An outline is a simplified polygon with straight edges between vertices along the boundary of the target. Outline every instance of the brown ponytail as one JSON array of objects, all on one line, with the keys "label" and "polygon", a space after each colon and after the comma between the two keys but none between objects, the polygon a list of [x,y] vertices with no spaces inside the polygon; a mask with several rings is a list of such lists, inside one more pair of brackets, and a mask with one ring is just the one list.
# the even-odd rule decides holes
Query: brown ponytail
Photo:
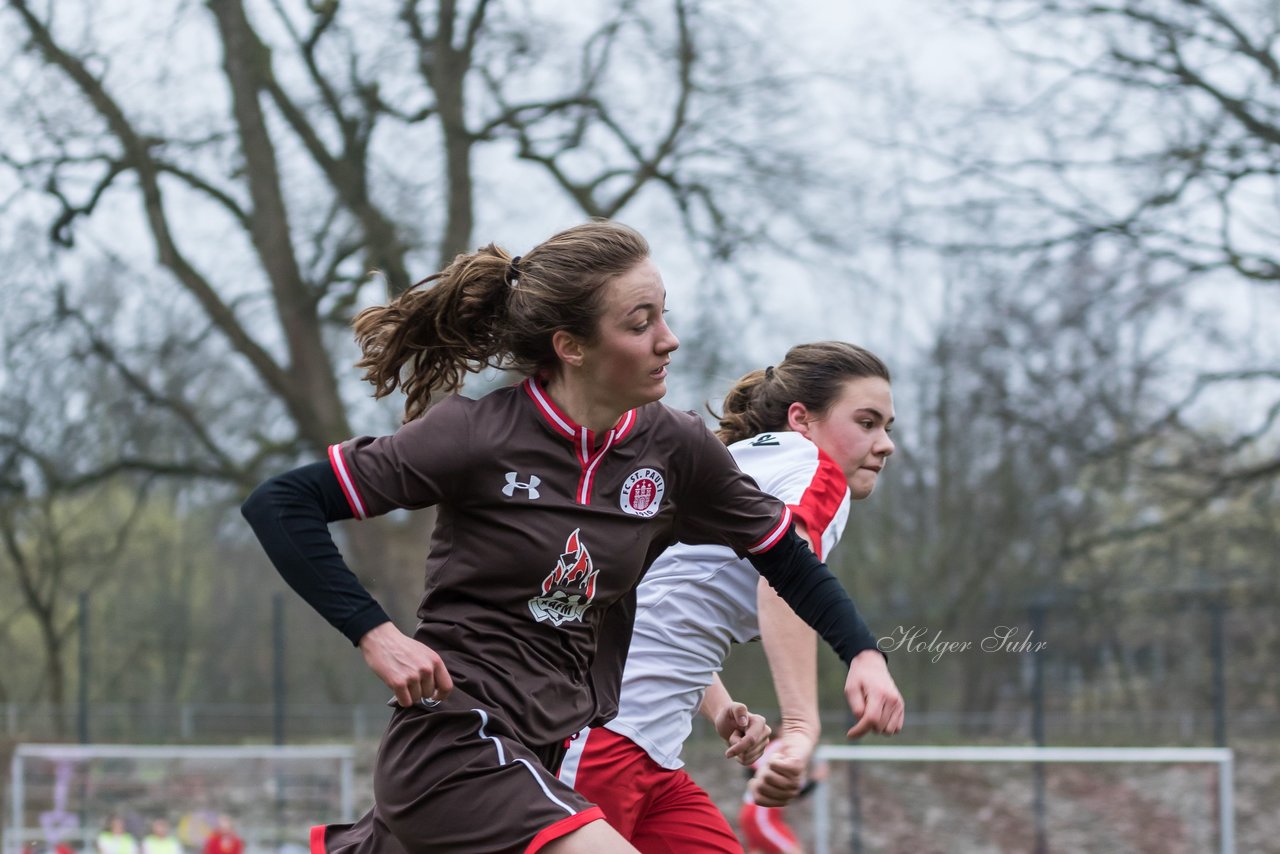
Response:
[{"label": "brown ponytail", "polygon": [[840,396],[845,382],[854,378],[875,377],[890,381],[889,370],[878,357],[863,348],[844,342],[831,341],[797,345],[789,350],[782,363],[775,367],[750,372],[738,380],[725,397],[717,435],[726,445],[766,432],[780,432],[789,429],[787,415],[792,402],[801,402],[817,417],[821,417]]},{"label": "brown ponytail", "polygon": [[354,320],[355,337],[364,353],[356,366],[367,369],[364,378],[374,386],[374,397],[381,398],[400,388],[406,394],[405,422],[426,412],[433,392],[455,392],[461,387],[465,374],[489,367],[512,368],[528,375],[557,368],[558,362],[550,340],[556,330],[565,330],[586,341],[595,340],[603,287],[611,278],[626,272],[648,256],[648,244],[639,233],[622,224],[600,219],[567,229],[544,241],[514,263],[511,255],[494,244],[456,257],[446,269],[423,280],[386,305],[366,308]]}]

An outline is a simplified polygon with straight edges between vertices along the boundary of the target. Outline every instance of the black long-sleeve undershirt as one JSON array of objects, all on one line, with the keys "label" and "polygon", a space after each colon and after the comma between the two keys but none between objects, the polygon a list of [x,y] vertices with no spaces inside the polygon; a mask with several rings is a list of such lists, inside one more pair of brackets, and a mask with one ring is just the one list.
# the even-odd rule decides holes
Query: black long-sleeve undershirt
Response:
[{"label": "black long-sleeve undershirt", "polygon": [[[355,645],[372,628],[391,619],[358,580],[337,549],[327,524],[354,517],[338,481],[328,463],[315,463],[286,472],[262,483],[242,505],[242,511],[282,578],[309,604]],[[877,648],[875,638],[839,582],[791,527],[783,538],[767,552],[749,558],[754,567],[773,586],[783,600],[834,649],[847,666],[859,652]]]},{"label": "black long-sleeve undershirt", "polygon": [[762,554],[749,556],[750,562],[786,603],[832,647],[847,666],[858,653],[869,650],[878,650],[876,639],[839,581],[796,532],[793,525],[775,546]]},{"label": "black long-sleeve undershirt", "polygon": [[328,528],[329,523],[354,517],[336,476],[327,463],[314,463],[290,471],[265,481],[245,501],[241,509],[275,567],[290,587],[355,645],[371,629],[391,619],[360,583],[341,555]]}]

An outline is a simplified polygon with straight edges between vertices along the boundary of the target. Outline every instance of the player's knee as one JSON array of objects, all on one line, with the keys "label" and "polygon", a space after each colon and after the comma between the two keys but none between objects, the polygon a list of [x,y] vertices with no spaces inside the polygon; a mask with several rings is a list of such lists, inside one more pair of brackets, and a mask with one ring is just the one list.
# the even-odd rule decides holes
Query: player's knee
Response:
[{"label": "player's knee", "polygon": [[637,850],[632,846],[611,826],[605,820],[596,820],[580,827],[549,843],[541,848],[542,854],[605,854],[638,854]]}]

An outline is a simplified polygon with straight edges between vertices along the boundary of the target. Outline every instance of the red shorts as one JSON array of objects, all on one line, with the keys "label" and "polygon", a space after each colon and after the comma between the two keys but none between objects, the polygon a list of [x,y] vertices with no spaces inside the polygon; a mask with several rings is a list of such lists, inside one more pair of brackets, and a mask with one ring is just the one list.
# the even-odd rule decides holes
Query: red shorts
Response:
[{"label": "red shorts", "polygon": [[767,854],[789,854],[797,849],[799,845],[797,837],[785,821],[785,809],[761,807],[752,802],[746,802],[739,813],[739,825],[745,835],[749,849]]},{"label": "red shorts", "polygon": [[643,854],[742,854],[742,847],[725,818],[706,793],[682,770],[667,769],[654,762],[643,749],[627,738],[604,728],[584,730],[572,744],[561,765],[559,778],[602,809],[607,820]]}]

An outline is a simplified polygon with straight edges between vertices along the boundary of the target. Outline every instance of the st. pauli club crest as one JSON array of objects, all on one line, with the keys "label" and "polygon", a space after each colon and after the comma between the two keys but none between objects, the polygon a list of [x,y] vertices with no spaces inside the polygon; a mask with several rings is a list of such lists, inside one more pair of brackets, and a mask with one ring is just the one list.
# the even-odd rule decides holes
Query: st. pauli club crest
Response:
[{"label": "st. pauli club crest", "polygon": [[620,506],[623,511],[631,515],[647,518],[654,516],[659,510],[665,489],[664,479],[659,471],[649,468],[643,468],[634,472],[624,481],[620,495]]}]

